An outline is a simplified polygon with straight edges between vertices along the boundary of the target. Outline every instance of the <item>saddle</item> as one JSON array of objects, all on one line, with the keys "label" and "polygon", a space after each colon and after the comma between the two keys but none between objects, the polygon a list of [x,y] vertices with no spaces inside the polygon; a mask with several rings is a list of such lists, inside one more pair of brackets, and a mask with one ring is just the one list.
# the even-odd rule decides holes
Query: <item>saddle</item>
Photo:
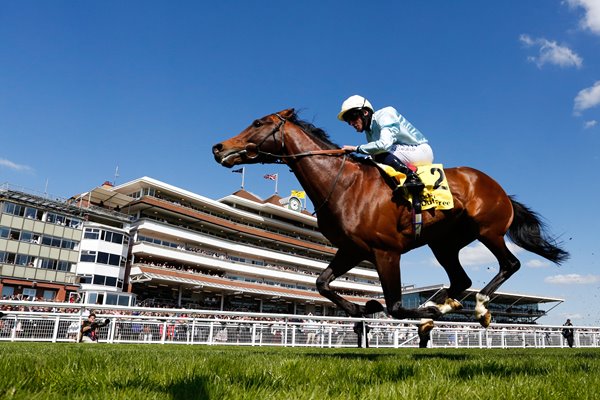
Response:
[{"label": "saddle", "polygon": [[[418,166],[416,173],[419,177],[425,186],[418,199],[413,197],[413,193],[409,190],[400,191],[405,199],[412,205],[413,224],[415,239],[420,236],[422,224],[422,210],[434,209],[439,210],[448,210],[454,208],[453,198],[443,168],[443,164],[430,164]],[[386,181],[393,190],[399,185],[403,185],[406,179],[406,175],[385,164],[378,163],[373,161],[386,178]]]}]

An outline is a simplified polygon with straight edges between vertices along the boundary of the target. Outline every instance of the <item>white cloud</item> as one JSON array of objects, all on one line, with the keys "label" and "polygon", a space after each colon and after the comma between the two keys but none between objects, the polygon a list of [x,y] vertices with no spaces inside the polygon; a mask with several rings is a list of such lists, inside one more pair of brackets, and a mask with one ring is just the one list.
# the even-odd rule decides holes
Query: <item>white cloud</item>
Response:
[{"label": "white cloud", "polygon": [[17,164],[11,161],[6,159],[0,158],[0,167],[4,167],[17,171],[30,171],[34,170],[31,167],[24,165]]},{"label": "white cloud", "polygon": [[593,86],[584,89],[580,91],[577,95],[574,100],[574,111],[575,115],[580,115],[582,111],[596,106],[600,104],[600,81],[596,81]]},{"label": "white cloud", "polygon": [[559,275],[549,276],[544,279],[544,283],[557,284],[591,284],[595,283],[600,282],[600,275],[593,275],[567,274],[565,275]]},{"label": "white cloud", "polygon": [[527,47],[539,46],[539,54],[537,57],[529,56],[528,60],[535,63],[540,68],[546,64],[553,64],[563,68],[572,67],[580,68],[583,64],[583,60],[577,53],[565,46],[560,46],[554,41],[550,41],[544,38],[533,38],[523,33],[518,39]]},{"label": "white cloud", "polygon": [[[460,250],[460,261],[463,266],[478,266],[490,264],[496,269],[498,262],[491,252],[482,244],[478,242]],[[507,245],[510,251],[514,254],[523,250],[509,241]]]},{"label": "white cloud", "polygon": [[591,31],[592,33],[600,35],[600,1],[596,0],[567,0],[567,2],[570,6],[574,8],[581,7],[585,10],[585,14],[580,22],[580,26],[584,29]]},{"label": "white cloud", "polygon": [[548,261],[539,259],[534,259],[527,261],[524,265],[531,268],[544,268],[548,267],[552,265],[552,263]]},{"label": "white cloud", "polygon": [[597,125],[598,122],[595,120],[589,120],[591,121],[586,121],[584,124],[584,129],[588,129],[593,127]]}]

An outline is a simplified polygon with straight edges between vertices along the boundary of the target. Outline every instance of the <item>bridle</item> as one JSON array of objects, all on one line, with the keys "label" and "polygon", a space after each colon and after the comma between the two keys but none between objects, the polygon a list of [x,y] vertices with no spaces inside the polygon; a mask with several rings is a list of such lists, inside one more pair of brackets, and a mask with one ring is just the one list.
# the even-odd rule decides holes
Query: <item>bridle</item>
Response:
[{"label": "bridle", "polygon": [[[288,120],[277,113],[273,114],[280,120],[279,124],[267,135],[265,136],[261,142],[256,145],[252,145],[255,149],[250,151],[248,144],[244,151],[249,159],[255,158],[260,155],[275,158],[278,163],[286,163],[286,160],[294,160],[301,157],[321,155],[322,156],[343,156],[341,165],[338,171],[331,187],[323,202],[317,207],[311,215],[315,215],[330,199],[342,173],[348,154],[347,150],[340,149],[316,150],[287,155],[283,154],[280,155],[260,150],[260,148],[270,136],[277,143],[276,133],[280,131],[281,152],[285,147],[285,124]],[[254,156],[254,150],[256,153]]]},{"label": "bridle", "polygon": [[333,156],[342,155],[347,155],[347,151],[343,149],[338,149],[318,150],[310,151],[287,155],[281,154],[281,155],[263,151],[260,148],[265,142],[268,139],[272,136],[274,141],[277,142],[276,133],[280,131],[281,141],[281,152],[285,147],[285,124],[288,120],[277,113],[274,114],[280,121],[279,124],[267,135],[263,139],[261,142],[256,145],[252,144],[252,147],[255,147],[256,154],[254,156],[249,149],[251,145],[247,145],[245,151],[247,157],[252,159],[258,157],[258,155],[262,155],[274,158],[280,163],[287,159],[294,159],[300,157],[318,155],[329,155]]}]

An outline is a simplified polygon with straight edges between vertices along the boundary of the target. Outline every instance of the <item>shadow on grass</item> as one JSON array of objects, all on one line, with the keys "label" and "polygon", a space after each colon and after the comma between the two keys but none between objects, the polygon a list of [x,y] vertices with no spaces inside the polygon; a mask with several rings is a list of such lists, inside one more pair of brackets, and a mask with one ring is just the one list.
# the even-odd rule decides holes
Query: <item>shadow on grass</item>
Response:
[{"label": "shadow on grass", "polygon": [[439,359],[454,361],[462,361],[467,360],[471,358],[471,356],[464,354],[450,354],[437,352],[435,353],[417,354],[413,354],[412,357],[415,360]]},{"label": "shadow on grass", "polygon": [[529,365],[531,366],[524,366],[506,365],[498,363],[488,363],[484,364],[479,363],[462,366],[458,368],[455,375],[458,379],[469,380],[479,376],[486,376],[491,377],[508,378],[516,376],[547,376],[551,371],[546,367]]},{"label": "shadow on grass", "polygon": [[306,353],[305,356],[310,357],[326,359],[339,359],[362,360],[375,361],[385,359],[394,358],[394,356],[389,354],[372,354],[350,353]]},{"label": "shadow on grass", "polygon": [[194,399],[209,399],[209,395],[206,388],[206,382],[207,378],[204,376],[198,376],[169,383],[161,384],[150,382],[146,379],[140,378],[123,383],[115,383],[114,388],[119,390],[130,389],[138,390],[141,392],[146,392],[163,393],[170,398],[175,400]]}]

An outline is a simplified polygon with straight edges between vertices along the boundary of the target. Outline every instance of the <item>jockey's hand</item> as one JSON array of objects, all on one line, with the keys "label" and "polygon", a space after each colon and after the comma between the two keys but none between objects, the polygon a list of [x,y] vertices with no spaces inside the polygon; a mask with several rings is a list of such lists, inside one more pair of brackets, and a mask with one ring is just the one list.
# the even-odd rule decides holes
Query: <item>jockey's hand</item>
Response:
[{"label": "jockey's hand", "polygon": [[349,153],[358,151],[357,150],[357,146],[344,145],[342,148],[344,150]]}]

